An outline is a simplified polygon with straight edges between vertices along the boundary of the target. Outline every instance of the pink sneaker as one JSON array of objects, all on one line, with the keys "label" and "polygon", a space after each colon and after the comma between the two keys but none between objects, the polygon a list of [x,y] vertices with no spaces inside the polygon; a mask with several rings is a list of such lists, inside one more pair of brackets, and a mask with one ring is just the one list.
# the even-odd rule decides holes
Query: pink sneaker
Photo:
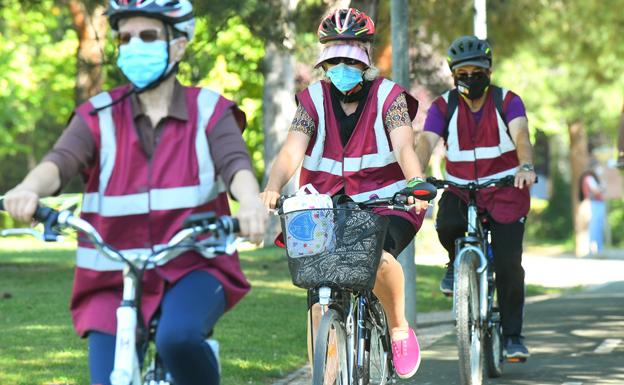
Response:
[{"label": "pink sneaker", "polygon": [[419,344],[415,334],[412,328],[409,328],[408,338],[396,341],[392,341],[393,363],[396,372],[399,377],[404,379],[412,377],[418,369],[421,361],[420,350]]}]

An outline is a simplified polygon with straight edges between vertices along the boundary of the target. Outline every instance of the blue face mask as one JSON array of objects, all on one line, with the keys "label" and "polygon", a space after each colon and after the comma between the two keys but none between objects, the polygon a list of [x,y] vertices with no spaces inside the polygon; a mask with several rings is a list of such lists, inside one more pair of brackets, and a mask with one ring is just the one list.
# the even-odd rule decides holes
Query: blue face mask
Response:
[{"label": "blue face mask", "polygon": [[159,40],[153,42],[147,43],[138,38],[132,38],[129,43],[120,46],[117,64],[125,76],[132,82],[134,86],[140,89],[146,87],[160,77],[168,66],[167,42]]},{"label": "blue face mask", "polygon": [[363,81],[363,71],[355,67],[349,66],[343,63],[341,63],[327,70],[326,74],[330,79],[337,89],[344,93],[345,92],[349,91]]}]

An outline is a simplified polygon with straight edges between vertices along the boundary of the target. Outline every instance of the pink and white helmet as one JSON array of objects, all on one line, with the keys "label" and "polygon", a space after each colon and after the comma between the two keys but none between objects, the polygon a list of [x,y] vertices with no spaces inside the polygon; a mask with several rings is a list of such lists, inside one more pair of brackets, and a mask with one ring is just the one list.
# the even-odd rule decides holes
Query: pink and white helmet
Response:
[{"label": "pink and white helmet", "polygon": [[159,19],[168,24],[178,31],[182,32],[190,41],[193,37],[195,28],[195,19],[193,13],[193,6],[189,0],[109,0],[109,7],[106,12],[111,26],[114,31],[118,31],[118,24],[121,19],[134,16],[141,16]]}]

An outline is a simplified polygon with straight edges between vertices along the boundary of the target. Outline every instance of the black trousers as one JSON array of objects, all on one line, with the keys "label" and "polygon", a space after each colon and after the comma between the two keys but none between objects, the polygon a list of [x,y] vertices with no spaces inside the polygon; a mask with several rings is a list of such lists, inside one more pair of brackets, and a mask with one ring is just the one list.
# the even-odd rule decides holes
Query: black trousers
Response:
[{"label": "black trousers", "polygon": [[[504,336],[519,336],[522,330],[525,296],[525,289],[524,282],[525,274],[522,264],[522,245],[525,223],[524,217],[513,223],[498,223],[489,216],[488,221],[490,225],[492,250],[494,258],[494,267],[496,274],[496,286]],[[436,221],[436,227],[440,242],[448,252],[450,262],[454,262],[455,246],[455,240],[464,236],[467,229],[467,206],[458,196],[445,190],[439,202],[439,209]]]}]

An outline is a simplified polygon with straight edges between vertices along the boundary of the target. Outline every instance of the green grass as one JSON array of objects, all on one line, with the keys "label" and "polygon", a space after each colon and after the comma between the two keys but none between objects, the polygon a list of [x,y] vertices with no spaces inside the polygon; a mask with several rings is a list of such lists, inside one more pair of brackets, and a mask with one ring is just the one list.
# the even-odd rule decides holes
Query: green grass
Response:
[{"label": "green grass", "polygon": [[[43,244],[22,239],[0,241],[0,331],[0,385],[29,385],[88,384],[86,342],[76,336],[72,329],[68,306],[72,282],[74,257],[70,244]],[[257,384],[270,384],[303,365],[306,360],[305,327],[306,321],[306,291],[292,286],[283,252],[275,247],[241,253],[241,263],[253,287],[253,291],[221,319],[215,331],[215,337],[220,341],[223,383],[230,385]],[[418,312],[451,309],[451,300],[441,295],[437,288],[443,267],[418,265],[417,270]],[[533,287],[528,290],[533,294],[542,294],[546,292],[543,288]]]}]

